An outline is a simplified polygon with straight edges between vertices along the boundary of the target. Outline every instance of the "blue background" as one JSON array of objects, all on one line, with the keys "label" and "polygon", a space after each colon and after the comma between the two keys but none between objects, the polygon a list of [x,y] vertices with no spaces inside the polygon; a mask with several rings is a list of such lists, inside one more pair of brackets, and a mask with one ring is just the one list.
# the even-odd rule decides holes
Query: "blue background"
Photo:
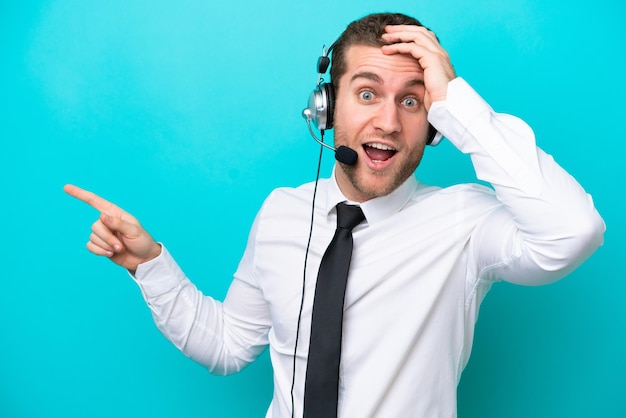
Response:
[{"label": "blue background", "polygon": [[[250,225],[264,197],[276,186],[295,186],[314,179],[318,150],[299,115],[316,80],[315,63],[323,44],[329,45],[350,21],[370,12],[388,10],[413,14],[438,33],[457,69],[498,111],[519,115],[534,127],[539,144],[577,178],[592,195],[608,226],[604,247],[566,280],[534,289],[499,283],[482,306],[473,355],[459,388],[459,417],[625,417],[626,327],[625,283],[620,261],[624,259],[623,184],[624,129],[625,5],[622,1],[461,0],[403,1],[243,1],[215,2],[195,0],[25,1],[5,0],[0,3],[0,258],[0,417],[262,417],[273,391],[268,354],[236,376],[215,377],[176,351],[158,332],[134,282],[108,260],[93,257],[84,247],[97,212],[63,194],[62,186],[69,181],[102,194],[134,214],[156,238],[166,243],[190,277],[206,293],[222,299],[243,250]],[[425,182],[442,185],[475,180],[470,162],[447,142],[428,151],[417,175]],[[329,174],[333,157],[326,152],[323,173]]]}]

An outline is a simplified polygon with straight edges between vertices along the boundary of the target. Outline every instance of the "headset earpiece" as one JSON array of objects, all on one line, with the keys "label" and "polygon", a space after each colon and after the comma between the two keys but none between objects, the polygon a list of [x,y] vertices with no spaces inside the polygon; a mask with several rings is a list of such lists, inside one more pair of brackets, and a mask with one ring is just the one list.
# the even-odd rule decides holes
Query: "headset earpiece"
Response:
[{"label": "headset earpiece", "polygon": [[311,94],[309,98],[308,107],[303,112],[303,116],[315,126],[318,130],[322,131],[327,130],[332,128],[334,107],[334,89],[331,83],[320,83]]},{"label": "headset earpiece", "polygon": [[439,143],[441,135],[439,135],[439,137],[435,142],[435,138],[436,138],[438,133],[436,129],[431,125],[429,123],[429,130],[427,138],[426,145],[436,145]]},{"label": "headset earpiece", "polygon": [[325,102],[326,106],[325,115],[326,118],[325,129],[332,129],[334,121],[335,93],[334,87],[332,83],[321,83],[320,87],[324,92],[323,97],[325,97]]},{"label": "headset earpiece", "polygon": [[322,131],[332,129],[333,123],[334,105],[335,99],[334,88],[331,83],[325,83],[322,77],[326,72],[330,64],[330,59],[328,55],[331,51],[334,44],[327,50],[324,46],[322,55],[318,59],[317,63],[318,79],[317,85],[309,97],[308,106],[303,112],[303,116],[319,130]]}]

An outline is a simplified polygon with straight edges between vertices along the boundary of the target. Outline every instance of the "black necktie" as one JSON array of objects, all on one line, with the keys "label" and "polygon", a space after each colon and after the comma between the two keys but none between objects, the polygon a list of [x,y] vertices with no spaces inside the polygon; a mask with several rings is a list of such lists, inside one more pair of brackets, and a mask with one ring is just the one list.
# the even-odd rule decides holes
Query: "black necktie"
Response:
[{"label": "black necktie", "polygon": [[357,206],[340,203],[337,207],[337,230],[321,261],[316,285],[312,315],[311,333],[306,374],[304,402],[304,418],[330,418],[337,417],[337,408],[339,381],[339,370],[341,347],[343,310],[345,292],[353,245],[352,229],[364,219],[363,211]]}]

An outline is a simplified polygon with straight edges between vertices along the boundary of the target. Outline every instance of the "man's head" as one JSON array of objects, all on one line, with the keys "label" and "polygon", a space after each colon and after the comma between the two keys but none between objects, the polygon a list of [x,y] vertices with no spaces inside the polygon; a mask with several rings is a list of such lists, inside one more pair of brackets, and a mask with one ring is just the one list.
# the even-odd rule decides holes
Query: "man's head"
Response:
[{"label": "man's head", "polygon": [[424,100],[425,91],[424,72],[417,59],[406,53],[383,53],[382,46],[390,44],[383,39],[387,25],[423,26],[417,20],[400,14],[374,14],[350,24],[333,47],[331,78],[336,94],[334,118],[335,146],[346,146],[355,150],[359,156],[356,165],[350,166],[340,163],[335,175],[341,191],[350,199],[361,202],[391,193],[411,175],[421,160],[426,142],[429,128]]}]

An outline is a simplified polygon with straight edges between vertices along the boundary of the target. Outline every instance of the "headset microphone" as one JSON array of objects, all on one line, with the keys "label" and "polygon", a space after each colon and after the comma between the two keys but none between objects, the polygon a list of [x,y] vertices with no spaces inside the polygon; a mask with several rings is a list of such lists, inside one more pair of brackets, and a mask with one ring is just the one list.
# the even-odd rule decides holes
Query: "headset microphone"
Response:
[{"label": "headset microphone", "polygon": [[353,149],[346,146],[339,146],[335,151],[335,156],[336,160],[344,164],[351,166],[357,163],[358,156],[357,152]]}]

